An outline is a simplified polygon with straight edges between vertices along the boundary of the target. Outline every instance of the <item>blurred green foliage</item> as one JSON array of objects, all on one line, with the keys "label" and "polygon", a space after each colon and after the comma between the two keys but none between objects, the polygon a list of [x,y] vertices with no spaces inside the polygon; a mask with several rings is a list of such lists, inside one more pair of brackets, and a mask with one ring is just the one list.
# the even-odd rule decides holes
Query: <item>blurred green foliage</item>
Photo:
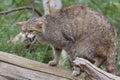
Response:
[{"label": "blurred green foliage", "polygon": [[[8,45],[7,41],[12,38],[17,34],[20,32],[20,28],[16,26],[16,22],[23,21],[27,20],[27,19],[31,18],[32,15],[30,10],[24,10],[20,11],[14,12],[8,14],[0,15],[0,51],[10,52],[10,53],[25,57],[31,59],[47,63],[47,62],[53,58],[52,51],[50,47],[45,45],[44,46],[40,46],[36,51],[31,53],[26,50],[25,47],[26,43],[19,43],[15,45],[16,44],[9,43]],[[62,0],[63,6],[64,7],[70,6],[71,5],[78,4],[85,5],[94,9],[100,12],[108,17],[112,24],[113,23],[117,29],[118,35],[118,40],[120,45],[120,1],[120,0]],[[0,0],[0,11],[4,11],[16,8],[18,7],[27,6],[31,4],[30,1],[31,0]],[[44,14],[43,9],[42,0],[35,0],[35,8],[40,11],[40,13]],[[119,60],[118,64],[120,69],[120,53],[118,59]],[[37,16],[39,15],[35,14],[36,17],[39,17]],[[120,46],[119,47],[119,54],[120,52]]]}]

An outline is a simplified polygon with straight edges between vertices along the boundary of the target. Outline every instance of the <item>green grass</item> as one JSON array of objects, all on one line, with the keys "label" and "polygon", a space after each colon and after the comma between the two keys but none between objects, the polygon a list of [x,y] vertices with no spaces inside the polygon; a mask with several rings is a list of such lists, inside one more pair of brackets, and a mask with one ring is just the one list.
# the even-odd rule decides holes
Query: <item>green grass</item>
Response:
[{"label": "green grass", "polygon": [[8,40],[12,39],[14,36],[20,32],[20,29],[18,27],[17,28],[15,24],[11,24],[8,18],[7,16],[7,18],[3,20],[1,18],[0,22],[5,24],[1,24],[0,27],[0,51],[2,51],[6,52],[20,56],[22,56],[26,58],[42,62],[47,63],[49,63],[47,62],[53,59],[52,51],[51,48],[47,45],[41,45],[40,47],[36,48],[36,50],[30,53],[25,47],[27,47],[25,46],[29,44],[27,43],[19,43],[15,44],[11,43],[8,43]]}]

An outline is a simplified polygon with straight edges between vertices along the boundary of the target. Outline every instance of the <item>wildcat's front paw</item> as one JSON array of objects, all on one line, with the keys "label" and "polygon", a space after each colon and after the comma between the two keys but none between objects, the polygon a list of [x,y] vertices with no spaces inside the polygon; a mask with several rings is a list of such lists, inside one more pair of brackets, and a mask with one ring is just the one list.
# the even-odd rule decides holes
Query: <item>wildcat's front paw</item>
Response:
[{"label": "wildcat's front paw", "polygon": [[79,67],[75,67],[74,65],[73,70],[74,68],[72,75],[73,76],[75,77],[80,75],[81,73],[81,71]]},{"label": "wildcat's front paw", "polygon": [[50,66],[57,66],[58,62],[54,61],[51,61],[47,64]]},{"label": "wildcat's front paw", "polygon": [[82,73],[79,71],[74,70],[72,74],[72,76],[76,77],[80,75]]}]

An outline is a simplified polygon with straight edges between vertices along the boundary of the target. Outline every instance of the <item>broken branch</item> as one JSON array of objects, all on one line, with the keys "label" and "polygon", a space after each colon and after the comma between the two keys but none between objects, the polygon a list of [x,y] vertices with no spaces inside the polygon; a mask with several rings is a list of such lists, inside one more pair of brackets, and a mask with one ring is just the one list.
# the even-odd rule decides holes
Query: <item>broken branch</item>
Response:
[{"label": "broken branch", "polygon": [[[7,11],[4,11],[0,12],[0,15],[6,14],[10,14],[9,13],[18,11],[28,9],[28,10],[32,10],[32,7],[28,6],[24,6],[24,7],[15,8]],[[43,16],[42,15],[36,8],[35,11],[39,16]]]}]

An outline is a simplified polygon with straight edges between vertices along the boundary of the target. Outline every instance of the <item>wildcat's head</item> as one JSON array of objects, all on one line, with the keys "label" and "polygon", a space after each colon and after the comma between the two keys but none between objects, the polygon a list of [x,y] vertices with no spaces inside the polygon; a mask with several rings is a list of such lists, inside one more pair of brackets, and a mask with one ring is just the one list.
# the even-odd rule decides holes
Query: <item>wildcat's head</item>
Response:
[{"label": "wildcat's head", "polygon": [[44,22],[39,19],[30,19],[30,20],[22,22],[18,22],[17,25],[21,27],[23,35],[24,34],[26,38],[26,39],[30,41],[30,42],[34,41],[35,37],[42,35],[44,32]]}]

